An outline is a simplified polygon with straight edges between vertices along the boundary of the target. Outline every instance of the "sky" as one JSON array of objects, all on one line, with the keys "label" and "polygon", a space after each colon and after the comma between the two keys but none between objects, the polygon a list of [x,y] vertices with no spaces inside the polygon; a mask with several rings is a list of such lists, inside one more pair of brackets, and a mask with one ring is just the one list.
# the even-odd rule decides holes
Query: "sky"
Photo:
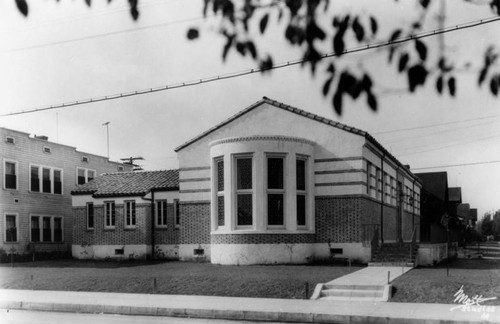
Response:
[{"label": "sky", "polygon": [[[500,160],[500,101],[490,93],[487,86],[478,87],[477,78],[485,50],[492,43],[500,50],[500,21],[444,34],[445,52],[454,59],[458,87],[456,96],[438,95],[434,87],[435,75],[415,93],[408,93],[406,79],[396,73],[396,66],[387,64],[387,49],[372,50],[344,56],[334,61],[337,66],[347,67],[355,73],[366,70],[372,75],[379,108],[377,112],[370,111],[364,99],[344,101],[343,115],[336,114],[331,105],[331,97],[323,97],[321,90],[326,77],[325,70],[332,58],[318,63],[318,71],[313,75],[308,67],[298,65],[243,77],[101,102],[24,114],[0,117],[0,126],[38,135],[47,135],[51,141],[76,147],[80,151],[107,156],[107,130],[109,130],[109,152],[111,160],[139,156],[145,158],[140,163],[145,170],[178,169],[178,161],[173,149],[266,96],[290,105],[367,131],[404,164],[410,164],[413,173],[447,171],[449,187],[462,187],[462,200],[478,210],[480,218],[485,212],[500,209],[500,163],[484,163]],[[134,22],[128,11],[127,1],[93,1],[90,8],[82,1],[30,1],[28,18],[20,14],[13,1],[0,1],[0,115],[59,104],[182,83],[256,68],[257,62],[231,51],[226,60],[222,60],[223,39],[218,35],[219,20],[215,17],[202,18],[202,0],[139,0],[140,18]],[[374,14],[379,22],[378,40],[388,39],[396,26],[407,26],[409,20],[418,16],[416,0],[338,1],[330,8],[336,12]],[[260,36],[257,19],[251,23],[250,34],[256,39],[259,52],[271,54],[276,64],[302,58],[300,49],[291,47],[283,38],[284,26],[272,13],[266,34]],[[444,27],[454,26],[495,16],[488,5],[471,2],[446,0]],[[438,29],[439,1],[433,1],[423,27],[424,32]],[[439,36],[423,39],[430,51],[429,61],[435,60],[439,45]],[[192,27],[199,27],[201,37],[193,42],[186,39],[186,31]],[[325,42],[321,50],[331,53],[331,43]],[[328,27],[327,15],[322,15],[319,22]]]}]

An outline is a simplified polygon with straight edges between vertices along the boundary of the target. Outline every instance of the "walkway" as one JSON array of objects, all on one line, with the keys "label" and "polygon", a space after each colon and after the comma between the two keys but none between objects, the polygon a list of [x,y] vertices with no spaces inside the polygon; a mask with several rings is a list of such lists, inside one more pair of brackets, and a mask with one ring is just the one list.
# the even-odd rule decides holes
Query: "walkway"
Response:
[{"label": "walkway", "polygon": [[361,323],[374,322],[395,323],[448,323],[452,321],[460,323],[500,322],[500,306],[492,306],[481,311],[452,309],[456,305],[434,304],[354,302],[349,301],[306,300],[218,297],[175,295],[132,294],[84,292],[9,290],[0,290],[0,309],[24,309],[63,312],[103,313],[129,315],[164,316],[264,321],[307,323]]},{"label": "walkway", "polygon": [[323,284],[319,284],[315,289],[312,299],[340,300],[361,301],[375,301],[380,302],[389,300],[392,292],[392,287],[391,282],[398,277],[404,274],[412,269],[412,267],[384,266],[370,266]]}]

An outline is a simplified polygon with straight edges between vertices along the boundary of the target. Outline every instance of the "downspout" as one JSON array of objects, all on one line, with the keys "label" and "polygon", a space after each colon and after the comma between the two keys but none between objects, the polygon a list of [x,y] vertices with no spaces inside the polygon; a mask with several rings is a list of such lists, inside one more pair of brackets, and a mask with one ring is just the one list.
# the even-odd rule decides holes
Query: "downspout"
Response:
[{"label": "downspout", "polygon": [[152,196],[151,201],[151,240],[152,246],[151,257],[152,261],[154,259],[155,237],[155,221],[154,217],[155,211],[155,201],[154,194],[155,192],[153,188],[151,191]]},{"label": "downspout", "polygon": [[144,200],[147,200],[151,201],[151,247],[152,245],[151,259],[154,259],[154,255],[155,237],[155,216],[154,218],[155,212],[155,205],[154,192],[155,192],[154,188],[152,189],[151,190],[151,199],[143,197]]},{"label": "downspout", "polygon": [[384,241],[383,230],[383,226],[384,206],[384,194],[385,187],[384,170],[384,166],[385,152],[382,152],[381,163],[381,189],[381,200],[380,202],[381,210],[380,223],[381,243],[382,245]]}]

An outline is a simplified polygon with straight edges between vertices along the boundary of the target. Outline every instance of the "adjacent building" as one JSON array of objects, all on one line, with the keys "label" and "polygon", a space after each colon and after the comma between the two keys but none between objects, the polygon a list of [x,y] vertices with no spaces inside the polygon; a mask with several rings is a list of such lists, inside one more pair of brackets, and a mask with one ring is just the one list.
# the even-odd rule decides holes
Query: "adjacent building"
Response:
[{"label": "adjacent building", "polygon": [[71,192],[76,186],[90,181],[102,173],[124,171],[130,170],[131,167],[120,163],[110,162],[108,158],[88,153],[80,152],[73,147],[48,141],[47,136],[36,136],[32,137],[27,133],[0,127],[1,153],[0,173],[2,177],[0,195],[0,213],[1,217],[0,248],[6,253],[14,253],[21,254],[35,252],[69,252],[72,244],[72,238],[73,220],[71,202]]},{"label": "adjacent building", "polygon": [[[420,192],[422,182],[368,133],[264,97],[254,104],[175,149],[179,158],[178,190],[174,180],[165,188],[152,183],[145,190],[134,192],[113,191],[108,196],[105,182],[94,181],[74,191],[73,202],[75,217],[75,242],[72,253],[76,257],[87,257],[90,253],[99,258],[144,257],[152,256],[177,257],[182,260],[204,260],[219,264],[249,264],[308,263],[314,260],[336,256],[367,262],[372,258],[372,242],[403,242],[418,241],[420,234]],[[120,187],[127,174],[116,175],[116,185]],[[131,210],[135,210],[135,228],[130,228]],[[155,174],[162,177],[175,172],[171,170]],[[93,222],[94,229],[88,226],[89,214]],[[163,209],[167,210],[165,219],[160,216]],[[114,176],[104,176],[106,182]]]}]

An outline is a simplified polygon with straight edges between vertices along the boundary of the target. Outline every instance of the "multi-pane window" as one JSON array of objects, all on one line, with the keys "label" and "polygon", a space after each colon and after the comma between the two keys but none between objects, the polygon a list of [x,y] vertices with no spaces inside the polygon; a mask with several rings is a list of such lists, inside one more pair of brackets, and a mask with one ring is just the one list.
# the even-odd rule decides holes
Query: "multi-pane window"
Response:
[{"label": "multi-pane window", "polygon": [[7,189],[17,189],[17,162],[13,161],[5,161],[4,166],[4,174],[5,172],[4,179],[4,188]]},{"label": "multi-pane window", "polygon": [[217,175],[216,173],[217,180],[216,184],[217,188],[217,222],[218,226],[225,226],[224,193],[224,160],[220,158],[215,161],[216,165]]},{"label": "multi-pane window", "polygon": [[297,213],[297,226],[306,226],[306,198],[307,194],[306,187],[306,159],[296,159],[296,195],[297,203],[296,201]]},{"label": "multi-pane window", "polygon": [[62,170],[51,167],[45,167],[34,165],[30,166],[30,192],[39,192],[57,194],[62,194],[62,182],[63,184]]},{"label": "multi-pane window", "polygon": [[180,212],[179,199],[174,199],[174,208],[175,226],[179,226],[180,224]]},{"label": "multi-pane window", "polygon": [[132,227],[136,226],[136,205],[135,201],[125,201],[125,226],[128,227]]},{"label": "multi-pane window", "polygon": [[252,166],[252,157],[236,157],[236,199],[237,221],[237,226],[248,226],[253,224],[253,201]]},{"label": "multi-pane window", "polygon": [[382,199],[382,173],[380,169],[381,168],[376,168],[376,195],[377,199]]},{"label": "multi-pane window", "polygon": [[31,216],[31,242],[43,242],[47,243],[54,242],[63,242],[63,221],[62,217],[42,216]]},{"label": "multi-pane window", "polygon": [[53,219],[54,225],[54,242],[62,242],[62,218],[58,217],[56,217]]},{"label": "multi-pane window", "polygon": [[17,242],[17,215],[11,214],[6,214],[5,217],[5,242]]},{"label": "multi-pane window", "polygon": [[165,200],[159,200],[157,201],[156,202],[156,225],[159,226],[167,226],[167,201]]},{"label": "multi-pane window", "polygon": [[94,227],[94,207],[93,203],[89,202],[91,203],[87,203],[86,208],[86,221],[87,229],[93,229]]},{"label": "multi-pane window", "polygon": [[366,178],[366,182],[367,190],[366,192],[369,196],[371,193],[371,163],[367,161]]},{"label": "multi-pane window", "polygon": [[267,223],[269,226],[278,225],[284,225],[284,199],[285,195],[284,184],[284,157],[267,157],[267,212],[268,216]]},{"label": "multi-pane window", "polygon": [[116,218],[115,205],[114,201],[108,201],[104,203],[105,225],[105,228],[114,228],[116,223]]},{"label": "multi-pane window", "polygon": [[52,240],[52,234],[51,221],[51,217],[43,217],[42,220],[42,241],[45,242],[51,242]]},{"label": "multi-pane window", "polygon": [[397,205],[397,190],[396,179],[392,177],[391,178],[391,197],[392,197],[391,201],[393,205]]},{"label": "multi-pane window", "polygon": [[31,242],[40,242],[40,217],[38,216],[32,216],[31,219]]},{"label": "multi-pane window", "polygon": [[93,170],[88,169],[84,168],[77,168],[77,184],[80,185],[84,184],[94,179],[95,177],[95,171]]}]

